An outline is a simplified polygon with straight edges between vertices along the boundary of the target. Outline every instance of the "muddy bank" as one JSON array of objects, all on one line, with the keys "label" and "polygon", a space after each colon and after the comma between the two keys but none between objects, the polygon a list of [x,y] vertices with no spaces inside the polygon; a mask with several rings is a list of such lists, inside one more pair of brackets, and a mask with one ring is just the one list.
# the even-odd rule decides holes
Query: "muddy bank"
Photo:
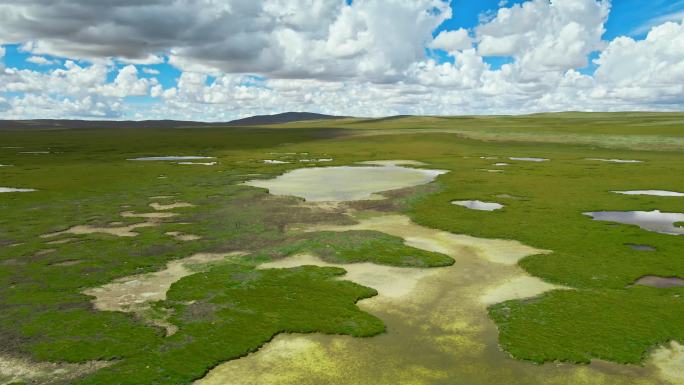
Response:
[{"label": "muddy bank", "polygon": [[[354,226],[321,226],[311,230],[375,230],[402,237],[411,246],[447,254],[457,261],[453,266],[433,269],[391,268],[370,264],[339,265],[349,272],[339,279],[346,279],[378,289],[378,296],[359,302],[361,308],[381,318],[387,324],[387,333],[376,337],[362,339],[343,336],[281,334],[254,354],[222,364],[196,383],[201,385],[254,384],[523,384],[659,384],[654,366],[639,368],[599,362],[584,366],[552,364],[537,365],[512,359],[499,349],[497,329],[486,313],[488,304],[510,299],[532,297],[553,289],[561,289],[528,275],[514,263],[526,255],[543,252],[515,241],[483,239],[437,231],[414,224],[406,216],[389,215],[364,219]],[[286,268],[305,264],[330,266],[314,256],[300,255],[263,265],[262,268]]]}]

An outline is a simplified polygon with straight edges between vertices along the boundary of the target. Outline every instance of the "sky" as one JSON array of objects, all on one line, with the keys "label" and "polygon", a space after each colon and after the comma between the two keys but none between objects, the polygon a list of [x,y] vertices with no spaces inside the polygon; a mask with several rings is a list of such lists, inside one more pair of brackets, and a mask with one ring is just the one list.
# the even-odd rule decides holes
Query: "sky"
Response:
[{"label": "sky", "polygon": [[684,0],[201,0],[0,0],[0,119],[169,119],[211,121],[225,121],[252,115],[304,111],[350,116],[505,114],[521,114],[552,111],[684,111]]}]

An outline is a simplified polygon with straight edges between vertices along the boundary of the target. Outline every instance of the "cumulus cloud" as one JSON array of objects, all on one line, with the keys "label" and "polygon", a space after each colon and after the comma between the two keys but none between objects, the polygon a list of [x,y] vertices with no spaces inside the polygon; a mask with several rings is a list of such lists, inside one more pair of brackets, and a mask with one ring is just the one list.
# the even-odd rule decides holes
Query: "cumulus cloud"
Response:
[{"label": "cumulus cloud", "polygon": [[628,37],[619,37],[612,41],[595,62],[599,65],[595,77],[599,87],[596,91],[597,95],[605,98],[622,100],[631,102],[677,104],[684,102],[684,20],[678,23],[668,22],[653,28],[644,40],[638,41]]},{"label": "cumulus cloud", "polygon": [[472,47],[472,41],[467,30],[462,28],[457,30],[444,31],[440,32],[434,40],[430,43],[430,48],[443,50],[449,52],[461,51]]},{"label": "cumulus cloud", "polygon": [[[7,0],[0,4],[0,43],[19,43],[37,64],[47,57],[67,57],[63,66],[35,71],[0,67],[0,89],[13,94],[0,94],[0,109],[6,117],[120,117],[209,120],[227,120],[248,115],[298,110],[344,115],[373,116],[400,114],[429,114],[522,113],[557,110],[679,109],[684,103],[684,22],[669,22],[654,27],[643,41],[622,36],[606,43],[602,38],[610,11],[609,0],[531,0],[510,6],[504,1],[475,28],[447,30],[434,35],[438,27],[451,16],[450,3],[443,0],[356,0],[349,4],[342,0],[172,0],[132,1],[76,0],[65,2],[42,0]],[[174,86],[162,86],[156,77],[163,74],[147,65],[166,63],[182,71]],[[158,100],[153,109],[125,102],[129,96],[149,96]],[[595,74],[584,71],[592,52],[599,52]],[[426,55],[426,49],[446,51],[450,60],[438,60]],[[511,58],[503,65],[494,68],[487,63],[490,55]]]},{"label": "cumulus cloud", "polygon": [[40,56],[31,56],[26,59],[27,63],[28,62],[39,65],[51,65],[56,63],[55,61],[47,59],[47,58]]},{"label": "cumulus cloud", "polygon": [[[121,99],[129,96],[143,96],[149,94],[151,87],[157,86],[158,82],[155,78],[147,79],[138,78],[136,68],[130,65],[117,70],[111,68],[104,64],[80,65],[68,59],[63,67],[45,72],[7,68],[0,70],[0,90],[20,95],[6,99],[8,118],[45,117],[57,118],[62,117],[82,117],[115,118],[123,115],[125,107]],[[107,82],[110,71],[116,71],[116,76],[113,82]]]},{"label": "cumulus cloud", "polygon": [[153,64],[162,62],[160,55],[169,55],[172,64],[189,71],[263,73],[281,77],[320,78],[353,77],[360,75],[380,79],[396,77],[413,62],[422,57],[425,44],[431,39],[431,32],[452,14],[449,2],[442,0],[359,0],[349,4],[340,0],[158,0],[143,2],[131,1],[77,0],[57,3],[46,0],[9,0],[0,4],[0,43],[30,42],[32,53],[91,60],[113,58],[132,64]]},{"label": "cumulus cloud", "polygon": [[493,19],[476,28],[479,41],[478,50],[482,56],[513,56],[521,66],[530,71],[561,70],[584,67],[588,64],[587,59],[589,53],[603,48],[602,36],[605,31],[604,24],[608,17],[610,9],[610,1],[580,0],[533,0],[507,8],[501,8]]}]

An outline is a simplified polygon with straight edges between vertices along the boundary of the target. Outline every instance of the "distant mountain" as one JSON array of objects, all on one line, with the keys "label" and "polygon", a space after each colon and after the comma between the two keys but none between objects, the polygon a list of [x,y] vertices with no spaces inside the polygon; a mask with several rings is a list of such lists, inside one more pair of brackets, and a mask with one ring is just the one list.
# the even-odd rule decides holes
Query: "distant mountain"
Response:
[{"label": "distant mountain", "polygon": [[235,126],[265,125],[272,124],[279,124],[303,121],[320,120],[330,120],[343,119],[347,117],[304,112],[287,112],[273,115],[259,115],[236,120],[229,122],[228,125]]},{"label": "distant mountain", "polygon": [[39,120],[0,120],[0,131],[5,130],[28,130],[32,129],[39,130],[53,130],[76,129],[105,128],[170,128],[192,126],[204,126],[209,125],[208,123],[165,120],[131,121],[100,121],[78,120],[54,120],[43,119]]},{"label": "distant mountain", "polygon": [[5,130],[24,130],[28,129],[45,130],[78,129],[107,128],[170,128],[193,127],[249,126],[290,123],[300,121],[345,119],[345,117],[303,112],[287,112],[282,114],[253,116],[228,122],[207,122],[164,120],[128,121],[100,121],[78,120],[50,120],[46,119],[36,120],[0,120],[0,131]]}]

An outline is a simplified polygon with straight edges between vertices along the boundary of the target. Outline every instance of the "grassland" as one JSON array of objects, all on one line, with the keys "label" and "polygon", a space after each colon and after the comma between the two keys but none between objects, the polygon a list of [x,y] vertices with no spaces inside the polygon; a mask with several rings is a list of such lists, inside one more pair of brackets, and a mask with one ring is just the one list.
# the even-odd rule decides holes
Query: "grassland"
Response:
[{"label": "grassland", "polygon": [[[397,238],[374,232],[350,232],[342,236],[325,233],[300,233],[289,228],[294,224],[343,223],[350,220],[338,212],[307,207],[295,198],[269,196],[264,190],[239,185],[247,179],[271,177],[302,165],[297,158],[334,158],[330,165],[380,159],[414,159],[451,172],[439,177],[436,187],[386,202],[357,203],[358,207],[385,210],[404,209],[419,225],[482,237],[514,239],[552,253],[528,257],[519,264],[531,274],[575,290],[551,292],[532,300],[511,301],[492,306],[489,312],[499,327],[501,345],[516,358],[537,361],[587,362],[594,357],[624,363],[640,363],[652,348],[669,340],[684,341],[684,288],[660,289],[630,286],[642,275],[684,276],[684,238],[645,231],[636,227],[593,221],[581,213],[602,210],[655,210],[684,213],[683,198],[617,195],[612,190],[659,189],[684,192],[684,114],[629,114],[571,114],[510,117],[409,118],[375,121],[311,122],[271,128],[221,128],[0,132],[0,165],[0,187],[36,188],[37,193],[0,193],[0,353],[34,360],[78,363],[96,360],[112,361],[106,369],[62,381],[95,384],[189,383],[222,361],[244,355],[283,331],[314,332],[368,336],[383,332],[383,322],[355,307],[355,301],[374,295],[374,290],[335,279],[342,270],[310,267],[288,270],[253,270],[260,262],[301,252],[315,253],[332,262],[368,261],[399,266],[444,266],[454,262],[448,257],[407,247]],[[165,300],[153,306],[179,329],[173,337],[128,313],[96,311],[83,291],[131,275],[161,270],[168,262],[197,252],[248,251],[248,256],[184,278],[173,285]],[[150,212],[151,196],[161,203],[190,202],[196,206],[174,210],[179,216],[163,220],[156,226],[135,229],[139,236],[123,238],[102,234],[42,236],[77,225],[108,226],[113,222],[136,223],[141,219],[120,217],[121,211]],[[170,162],[133,162],[125,159],[152,155],[204,155],[217,157],[218,166],[180,165]],[[459,198],[503,202],[504,210],[480,213],[450,204]],[[164,234],[172,230],[201,235],[201,240],[183,243]],[[644,163],[617,164],[592,161],[587,158],[639,159]],[[550,162],[534,163],[507,161],[510,156],[550,158]],[[635,251],[627,243],[656,246],[657,252]],[[293,163],[279,165],[264,164],[262,160],[280,157]],[[497,160],[512,164],[506,167],[492,167]],[[483,172],[492,168],[504,169],[503,173]],[[48,150],[50,154],[20,154]],[[68,243],[49,243],[69,238]]]}]

